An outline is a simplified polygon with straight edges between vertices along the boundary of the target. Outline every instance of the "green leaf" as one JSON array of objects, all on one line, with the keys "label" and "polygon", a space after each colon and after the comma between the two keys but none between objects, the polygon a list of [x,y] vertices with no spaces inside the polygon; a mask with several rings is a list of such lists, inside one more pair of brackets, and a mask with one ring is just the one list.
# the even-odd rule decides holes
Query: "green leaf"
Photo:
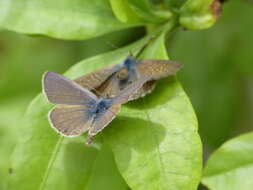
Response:
[{"label": "green leaf", "polygon": [[136,23],[143,22],[143,21],[129,6],[128,2],[124,0],[110,0],[110,1],[112,8],[113,11],[115,15],[121,22],[127,23]]},{"label": "green leaf", "polygon": [[[133,190],[148,187],[156,187],[168,189],[194,190],[199,182],[201,170],[201,145],[197,130],[197,121],[189,101],[179,83],[172,77],[161,82],[154,93],[141,101],[147,100],[149,103],[143,106],[137,101],[124,106],[119,117],[110,124],[102,133],[102,139],[111,146],[120,172],[127,183]],[[11,168],[14,170],[10,177],[9,186],[9,190],[16,189],[22,190],[37,189],[41,190],[52,189],[72,190],[87,189],[94,187],[98,188],[104,185],[105,181],[99,172],[99,168],[112,168],[107,170],[108,189],[125,190],[127,186],[121,177],[110,157],[109,153],[101,153],[97,142],[91,147],[85,147],[83,137],[71,138],[62,137],[57,134],[51,129],[47,120],[47,114],[52,105],[48,104],[43,96],[39,95],[34,99],[29,108],[26,118],[26,122],[20,129],[20,139],[18,144],[12,157]],[[65,75],[73,79],[107,65],[120,63],[128,54],[129,50],[136,54],[150,37],[147,37],[129,46],[104,54],[99,55],[85,60],[75,65]],[[148,47],[146,51],[150,52],[149,56],[156,57],[165,58],[165,52],[163,34]],[[143,143],[136,142],[136,137],[141,138]],[[145,178],[146,186],[139,186]],[[133,176],[136,171],[141,172],[141,175]],[[128,144],[123,144],[125,140],[129,140]],[[109,161],[103,163],[103,157]],[[28,178],[30,183],[24,183]],[[115,130],[115,136],[111,133]],[[152,132],[156,135],[152,138]],[[125,126],[121,121],[123,118]],[[122,139],[119,138],[121,134]]]},{"label": "green leaf", "polygon": [[93,172],[85,189],[88,190],[101,190],[105,188],[106,186],[108,189],[117,190],[128,190],[128,187],[121,176],[116,172],[109,172],[112,171],[118,171],[115,164],[114,158],[112,152],[109,147],[105,146],[103,146],[97,157],[93,168]]},{"label": "green leaf", "polygon": [[[145,98],[130,103],[123,107],[119,115],[111,125],[103,131],[103,136],[106,142],[111,146],[114,153],[117,164],[121,173],[132,190],[160,189],[187,190],[196,190],[199,183],[201,172],[201,143],[197,131],[197,121],[190,103],[186,95],[177,81],[172,77],[161,81],[153,93]],[[167,58],[164,45],[164,35],[161,35],[157,40],[150,44],[144,53],[147,57],[160,58]]]},{"label": "green leaf", "polygon": [[[49,126],[47,118],[47,112],[51,106],[47,103],[42,95],[38,95],[34,100],[29,108],[26,118],[27,120],[20,130],[20,139],[12,157],[13,158],[9,167],[12,168],[12,173],[10,174],[9,189],[31,190],[36,189],[42,190],[49,189],[77,190],[86,189],[88,184],[92,185],[93,181],[90,182],[93,171],[100,162],[97,158],[98,152],[97,148],[85,146],[83,137],[75,138],[65,138],[55,133]],[[116,168],[114,162],[105,160],[105,164],[112,169],[108,170],[108,175],[115,176],[116,179],[121,179]],[[123,180],[115,182],[111,179],[111,184],[114,189],[124,190],[126,186]],[[27,178],[29,179],[29,183],[25,182]]]},{"label": "green leaf", "polygon": [[253,183],[252,179],[253,173],[253,133],[251,132],[232,139],[225,143],[216,151],[212,154],[208,161],[204,170],[204,175],[202,181],[202,183],[209,187],[212,190],[248,190],[253,189]]},{"label": "green leaf", "polygon": [[22,33],[31,34],[41,34],[63,39],[86,39],[90,38],[114,31],[134,26],[128,24],[124,24],[118,21],[114,16],[109,3],[107,0],[98,0],[94,1],[86,0],[60,0],[53,1],[49,0],[21,0],[23,1],[15,0],[2,0],[0,3],[0,27]]},{"label": "green leaf", "polygon": [[186,0],[164,0],[164,3],[168,8],[173,9],[177,11],[179,10],[179,9],[183,4],[183,2],[184,4]]},{"label": "green leaf", "polygon": [[0,165],[0,189],[2,190],[6,190],[7,181],[8,177],[8,172],[12,172],[11,171],[8,166],[9,166],[9,162],[10,156],[15,146],[17,140],[17,136],[19,132],[18,128],[20,123],[21,122],[23,117],[23,113],[28,102],[28,98],[27,96],[25,97],[21,97],[9,99],[6,101],[1,100],[0,105],[1,103],[0,112]]},{"label": "green leaf", "polygon": [[148,22],[151,23],[155,24],[159,24],[163,23],[167,21],[172,17],[172,13],[168,10],[161,10],[153,6],[152,5],[149,0],[137,0],[139,1],[133,0],[127,0],[130,8],[143,19]]}]

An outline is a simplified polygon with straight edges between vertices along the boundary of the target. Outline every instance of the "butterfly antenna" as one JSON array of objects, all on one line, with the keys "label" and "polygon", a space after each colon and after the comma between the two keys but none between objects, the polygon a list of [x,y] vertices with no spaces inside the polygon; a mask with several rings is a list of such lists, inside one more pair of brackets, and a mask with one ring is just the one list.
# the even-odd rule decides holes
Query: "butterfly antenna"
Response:
[{"label": "butterfly antenna", "polygon": [[111,42],[109,41],[105,43],[110,47],[114,49],[116,49],[120,48]]},{"label": "butterfly antenna", "polygon": [[148,45],[155,39],[155,36],[151,36],[145,43],[137,53],[134,57],[138,58],[143,52]]},{"label": "butterfly antenna", "polygon": [[129,51],[129,56],[131,57],[135,57],[132,51]]},{"label": "butterfly antenna", "polygon": [[88,134],[86,142],[87,145],[90,145],[93,141],[93,136],[92,136]]}]

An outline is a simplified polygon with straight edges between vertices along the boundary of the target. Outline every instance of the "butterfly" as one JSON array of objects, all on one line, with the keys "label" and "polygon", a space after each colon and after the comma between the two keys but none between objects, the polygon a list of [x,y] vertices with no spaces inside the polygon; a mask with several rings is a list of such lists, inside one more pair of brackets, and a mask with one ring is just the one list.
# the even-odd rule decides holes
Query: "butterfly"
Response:
[{"label": "butterfly", "polygon": [[122,63],[115,65],[111,65],[98,70],[80,77],[75,80],[80,85],[89,89],[99,96],[111,98],[115,96],[122,90],[135,81],[144,76],[149,74],[150,79],[140,88],[129,97],[129,100],[137,99],[138,98],[144,96],[149,93],[154,89],[156,84],[156,80],[176,73],[180,69],[182,65],[175,61],[164,60],[158,59],[151,59],[137,60],[132,56],[128,56]]},{"label": "butterfly", "polygon": [[143,85],[150,77],[146,75],[137,80],[123,90],[119,92],[116,96],[112,98],[108,98],[98,97],[92,92],[86,88],[81,86],[75,82],[61,75],[54,72],[46,72],[43,77],[42,83],[43,87],[43,91],[49,102],[57,104],[49,113],[48,118],[51,125],[57,132],[64,136],[71,137],[79,136],[86,131],[88,131],[87,145],[91,143],[94,136],[109,124],[120,110],[122,104],[126,103],[131,95]]}]

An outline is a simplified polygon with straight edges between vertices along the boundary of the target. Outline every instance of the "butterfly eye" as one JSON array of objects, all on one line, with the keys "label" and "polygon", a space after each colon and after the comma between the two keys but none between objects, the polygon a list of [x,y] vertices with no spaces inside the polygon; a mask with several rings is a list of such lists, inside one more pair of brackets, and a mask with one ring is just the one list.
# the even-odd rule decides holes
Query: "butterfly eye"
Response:
[{"label": "butterfly eye", "polygon": [[124,69],[119,70],[116,75],[119,80],[126,80],[128,77],[128,72],[126,68],[122,68]]}]

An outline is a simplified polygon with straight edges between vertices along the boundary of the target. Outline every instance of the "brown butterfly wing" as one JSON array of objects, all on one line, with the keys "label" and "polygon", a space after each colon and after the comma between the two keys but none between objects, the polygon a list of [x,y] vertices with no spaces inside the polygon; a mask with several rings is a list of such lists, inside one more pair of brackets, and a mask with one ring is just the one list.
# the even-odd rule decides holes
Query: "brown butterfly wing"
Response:
[{"label": "brown butterfly wing", "polygon": [[117,71],[115,74],[114,74],[110,77],[99,87],[97,89],[101,94],[102,97],[108,98],[112,98],[116,96],[119,92],[121,88],[120,89],[120,84],[119,84],[120,82],[118,78],[116,76]]},{"label": "brown butterfly wing", "polygon": [[48,117],[51,125],[57,132],[64,136],[72,137],[79,136],[90,128],[91,124],[91,123],[93,119],[91,115],[88,111],[88,108],[82,105],[58,105],[53,108],[49,113]]},{"label": "brown butterfly wing", "polygon": [[158,79],[174,74],[181,68],[181,64],[177,62],[173,61],[166,60],[152,59],[145,59],[147,60],[142,60],[137,63],[136,66],[139,76],[148,75],[152,76],[151,77],[151,79]]},{"label": "brown butterfly wing", "polygon": [[146,75],[145,75],[129,85],[118,93],[116,97],[115,95],[115,98],[113,98],[112,104],[123,104],[130,100],[133,95],[148,81],[150,80],[150,76]]},{"label": "brown butterfly wing", "polygon": [[[93,72],[82,76],[74,80],[77,83],[83,87],[87,88],[88,89],[93,90],[97,88],[103,84],[115,71],[116,73],[117,67],[116,69],[115,65],[111,65],[109,66],[108,66]],[[97,95],[99,95],[98,93]]]},{"label": "brown butterfly wing", "polygon": [[154,80],[146,82],[140,89],[139,89],[130,96],[129,101],[132,100],[139,99],[137,98],[143,97],[148,94],[152,92],[156,85],[156,81]]}]

